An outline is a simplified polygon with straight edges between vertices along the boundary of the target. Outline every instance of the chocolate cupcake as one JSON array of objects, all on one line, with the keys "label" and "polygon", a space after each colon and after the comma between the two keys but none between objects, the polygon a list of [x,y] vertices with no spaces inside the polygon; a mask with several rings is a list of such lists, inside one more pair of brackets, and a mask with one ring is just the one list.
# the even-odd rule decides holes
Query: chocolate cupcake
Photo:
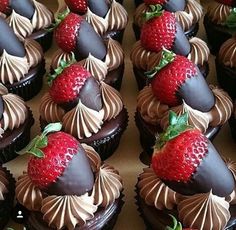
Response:
[{"label": "chocolate cupcake", "polygon": [[145,153],[146,153],[150,156],[152,153],[155,140],[155,136],[168,126],[169,111],[172,110],[179,115],[187,111],[189,115],[188,123],[203,132],[206,136],[212,140],[218,132],[221,126],[227,122],[231,115],[233,106],[230,98],[226,92],[213,86],[208,86],[205,80],[197,67],[185,57],[177,55],[172,57],[169,52],[167,54],[163,53],[165,57],[170,55],[167,60],[161,62],[167,65],[157,67],[157,69],[161,69],[155,74],[155,72],[152,73],[153,78],[150,85],[141,90],[137,99],[137,111],[135,116],[136,124],[140,132],[140,141]]},{"label": "chocolate cupcake", "polygon": [[15,181],[13,178],[13,177],[7,169],[1,166],[0,167],[0,228],[3,229],[8,222],[10,218],[11,212],[13,208],[14,197],[15,193]]},{"label": "chocolate cupcake", "polygon": [[91,25],[86,22],[83,17],[76,14],[67,12],[65,17],[55,29],[54,33],[56,42],[60,48],[53,56],[51,64],[51,69],[55,69],[60,65],[61,61],[70,61],[75,55],[76,60],[80,62],[87,70],[91,72],[94,77],[99,81],[103,81],[120,91],[124,70],[124,53],[122,48],[120,44],[116,41],[111,38],[104,40],[95,32]]},{"label": "chocolate cupcake", "polygon": [[42,127],[51,122],[62,122],[63,130],[69,133],[78,139],[81,143],[85,143],[93,146],[100,155],[102,159],[106,159],[114,152],[118,145],[122,134],[127,127],[128,119],[127,111],[124,107],[120,94],[115,89],[103,82],[99,82],[84,68],[78,63],[74,63],[65,68],[58,76],[53,76],[51,85],[48,92],[42,97],[39,110]]},{"label": "chocolate cupcake", "polygon": [[142,4],[139,5],[136,9],[134,13],[134,16],[133,29],[135,33],[136,40],[140,40],[140,29],[144,23],[145,20],[143,16],[145,12],[149,11],[149,6],[157,4],[156,1],[157,3],[162,5],[163,9],[167,11],[172,12],[174,13],[176,18],[183,30],[185,34],[188,38],[190,38],[196,35],[198,31],[199,27],[199,22],[203,14],[203,10],[201,5],[195,0],[182,0],[178,1],[170,0],[152,1],[148,0],[144,0]]},{"label": "chocolate cupcake", "polygon": [[121,4],[120,1],[112,0],[82,0],[80,4],[76,4],[73,0],[65,0],[65,5],[61,11],[67,7],[69,8],[71,12],[78,14],[83,16],[99,35],[105,39],[111,38],[118,41],[122,43],[124,31],[128,22],[128,15],[125,9]]},{"label": "chocolate cupcake", "polygon": [[18,39],[9,25],[0,16],[0,28],[2,32],[0,34],[0,83],[2,83],[7,87],[9,91],[16,94],[20,96],[25,100],[29,100],[39,92],[42,87],[42,78],[45,72],[45,62],[43,58],[43,54],[41,46],[35,41],[31,39],[27,39],[22,42]]},{"label": "chocolate cupcake", "polygon": [[235,12],[233,9],[236,5],[234,1],[232,0],[227,1],[223,0],[218,0],[216,1],[212,1],[209,5],[206,13],[204,17],[204,24],[208,40],[210,46],[211,52],[215,55],[217,54],[222,44],[227,40],[232,37],[232,36],[235,32],[236,25],[235,20],[235,15],[234,17]]},{"label": "chocolate cupcake", "polygon": [[144,169],[143,173],[139,175],[137,186],[137,205],[148,229],[166,229],[167,226],[172,226],[172,217],[169,215],[175,216],[182,224],[184,228],[209,230],[214,229],[230,230],[236,228],[235,201],[235,174],[236,170],[235,163],[230,161],[225,163],[211,142],[198,130],[191,128],[185,123],[186,119],[186,115],[183,117],[176,117],[172,114],[169,128],[160,137],[155,146],[150,167]]},{"label": "chocolate cupcake", "polygon": [[234,36],[223,43],[220,49],[219,53],[216,57],[215,64],[216,64],[216,68],[217,78],[220,85],[224,90],[228,92],[232,99],[236,99],[235,85],[236,87],[236,53],[235,55],[236,47],[236,36]]},{"label": "chocolate cupcake", "polygon": [[0,163],[4,163],[13,159],[18,156],[17,152],[27,145],[30,140],[30,129],[34,122],[33,116],[31,111],[26,105],[24,101],[18,96],[8,92],[7,88],[0,84],[0,143]]},{"label": "chocolate cupcake", "polygon": [[75,138],[68,134],[63,132],[54,132],[59,131],[58,124],[50,124],[38,138],[36,143],[25,149],[36,156],[31,157],[28,163],[27,171],[20,176],[16,184],[16,198],[19,203],[29,210],[30,214],[25,224],[29,230],[73,229],[112,229],[123,204],[122,197],[123,183],[118,171],[111,166],[103,162],[93,148],[85,144],[80,144]]},{"label": "chocolate cupcake", "polygon": [[150,71],[153,67],[159,63],[161,53],[159,52],[164,48],[172,50],[177,54],[185,56],[192,61],[198,66],[204,77],[208,77],[207,76],[209,72],[209,67],[208,60],[210,52],[206,43],[198,38],[194,37],[189,40],[186,37],[181,27],[175,18],[173,14],[167,11],[163,11],[159,4],[153,8],[150,12],[146,14],[149,20],[143,24],[140,41],[136,42],[131,52],[131,60],[133,64],[133,69],[136,79],[138,86],[139,91],[146,85],[147,85],[148,81],[145,75],[145,72]]},{"label": "chocolate cupcake", "polygon": [[42,46],[44,52],[48,50],[51,46],[52,42],[52,32],[49,32],[48,27],[52,24],[53,18],[53,13],[48,9],[41,3],[34,0],[23,0],[19,1],[15,0],[10,1],[4,1],[8,4],[0,3],[3,4],[0,9],[1,13],[5,14],[6,19],[7,23],[11,26],[15,33],[19,38],[21,40],[28,38],[35,40]]}]

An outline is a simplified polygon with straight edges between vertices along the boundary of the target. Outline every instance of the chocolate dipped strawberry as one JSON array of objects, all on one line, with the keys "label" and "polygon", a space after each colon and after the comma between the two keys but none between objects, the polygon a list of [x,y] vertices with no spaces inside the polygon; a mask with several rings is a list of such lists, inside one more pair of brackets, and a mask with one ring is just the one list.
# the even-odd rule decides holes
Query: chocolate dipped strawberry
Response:
[{"label": "chocolate dipped strawberry", "polygon": [[81,14],[83,14],[87,12],[88,1],[86,0],[65,0],[65,2],[71,11],[71,12]]},{"label": "chocolate dipped strawberry", "polygon": [[186,113],[182,116],[177,117],[175,113],[170,112],[169,119],[170,125],[165,132],[160,135],[156,143],[152,159],[152,167],[157,176],[172,189],[184,195],[192,195],[198,193],[206,193],[212,190],[212,194],[222,197],[228,196],[234,189],[235,185],[233,176],[220,156],[210,141],[198,130],[191,127],[187,124],[188,117]]},{"label": "chocolate dipped strawberry", "polygon": [[164,48],[172,50],[177,54],[185,56],[189,54],[191,49],[190,44],[181,27],[177,21],[174,14],[163,10],[161,5],[150,5],[150,11],[145,12],[145,17],[146,21],[143,25],[141,29],[141,34],[140,38],[141,44],[144,48],[150,51],[158,52]]},{"label": "chocolate dipped strawberry", "polygon": [[158,4],[162,5],[164,9],[171,12],[182,11],[185,9],[186,5],[186,0],[178,0],[180,1],[172,0],[144,0],[144,3],[147,5],[154,5]]},{"label": "chocolate dipped strawberry", "polygon": [[9,0],[9,7],[17,13],[29,19],[32,19],[33,16],[35,11],[34,5],[31,0]]},{"label": "chocolate dipped strawberry", "polygon": [[62,61],[60,67],[55,70],[55,74],[49,75],[48,79],[50,87],[49,93],[53,101],[58,104],[67,111],[71,109],[76,106],[79,100],[85,105],[90,108],[98,111],[102,108],[102,104],[99,85],[93,76],[83,67],[78,63],[66,63]]},{"label": "chocolate dipped strawberry", "polygon": [[91,190],[94,183],[94,176],[85,152],[81,145],[75,138],[68,134],[63,132],[59,132],[62,127],[60,123],[52,123],[45,127],[43,133],[32,140],[32,142],[23,150],[34,155],[29,161],[27,171],[32,182],[35,186],[49,194],[56,195],[81,195]]},{"label": "chocolate dipped strawberry", "polygon": [[8,14],[10,10],[9,1],[10,0],[0,0],[0,12],[5,13],[3,14]]},{"label": "chocolate dipped strawberry", "polygon": [[164,49],[162,52],[162,58],[157,66],[152,70],[146,73],[149,78],[153,78],[151,82],[153,92],[160,102],[166,104],[170,106],[176,106],[182,103],[183,100],[189,105],[193,108],[199,110],[203,112],[207,112],[213,107],[215,103],[215,99],[213,94],[204,78],[196,65],[194,64],[184,56],[176,55],[172,52]]},{"label": "chocolate dipped strawberry", "polygon": [[92,26],[88,23],[86,21],[83,17],[76,14],[66,11],[60,14],[56,20],[54,35],[57,44],[63,51],[68,52],[74,52],[76,59],[80,60],[84,58],[87,58],[89,54],[90,54],[99,59],[103,60],[106,54],[106,47],[102,39],[94,30]]}]

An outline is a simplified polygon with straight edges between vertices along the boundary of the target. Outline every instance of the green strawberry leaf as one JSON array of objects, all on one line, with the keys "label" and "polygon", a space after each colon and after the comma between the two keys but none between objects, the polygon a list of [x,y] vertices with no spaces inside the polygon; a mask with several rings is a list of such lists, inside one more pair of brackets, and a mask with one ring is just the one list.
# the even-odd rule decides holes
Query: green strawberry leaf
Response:
[{"label": "green strawberry leaf", "polygon": [[178,118],[177,114],[172,111],[170,111],[169,114],[169,123],[170,125],[174,125],[177,124],[178,120]]},{"label": "green strawberry leaf", "polygon": [[47,146],[48,142],[47,136],[43,136],[43,134],[41,138],[38,138],[38,139],[35,145],[36,146],[39,148],[43,148]]},{"label": "green strawberry leaf", "polygon": [[26,153],[35,146],[35,144],[37,141],[39,137],[40,136],[37,136],[31,140],[28,145],[16,153],[19,155],[24,155]]},{"label": "green strawberry leaf", "polygon": [[62,124],[59,122],[55,123],[51,123],[47,125],[44,129],[43,133],[42,133],[45,137],[48,133],[52,132],[56,132],[61,130],[62,128]]},{"label": "green strawberry leaf", "polygon": [[143,14],[143,17],[145,21],[147,21],[155,17],[158,17],[162,15],[163,13],[163,9],[161,5],[159,4],[155,4],[157,5],[149,5],[149,9],[151,10],[149,10]]},{"label": "green strawberry leaf", "polygon": [[39,158],[43,158],[44,156],[44,155],[43,151],[37,148],[33,148],[29,151],[27,152]]},{"label": "green strawberry leaf", "polygon": [[164,229],[166,230],[182,230],[182,226],[180,222],[178,222],[174,216],[170,214],[168,215],[172,218],[173,224],[173,226],[172,227],[168,226]]},{"label": "green strawberry leaf", "polygon": [[230,28],[236,28],[236,8],[233,8],[230,13],[230,14],[227,18],[225,24],[227,26]]}]

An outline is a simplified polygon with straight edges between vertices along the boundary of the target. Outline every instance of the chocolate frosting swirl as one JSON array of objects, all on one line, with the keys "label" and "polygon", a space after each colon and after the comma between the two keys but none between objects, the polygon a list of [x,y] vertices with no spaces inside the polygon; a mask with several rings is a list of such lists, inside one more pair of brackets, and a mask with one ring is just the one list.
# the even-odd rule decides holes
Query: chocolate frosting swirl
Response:
[{"label": "chocolate frosting swirl", "polygon": [[187,0],[186,9],[185,9],[187,13],[193,17],[193,24],[197,23],[201,18],[203,14],[203,8],[199,2],[195,0]]},{"label": "chocolate frosting swirl", "polygon": [[25,44],[26,53],[26,57],[30,67],[34,67],[36,66],[42,61],[43,57],[43,52],[42,48],[39,43],[32,39],[25,39]]},{"label": "chocolate frosting swirl", "polygon": [[44,29],[48,27],[52,24],[53,18],[53,13],[49,10],[48,10],[46,6],[45,6],[41,3],[34,0],[31,2],[33,2],[35,10],[34,14],[32,18],[32,25],[35,30],[37,30]]},{"label": "chocolate frosting swirl", "polygon": [[51,68],[54,69],[58,68],[60,65],[61,61],[63,61],[67,62],[71,61],[73,57],[73,53],[71,52],[72,53],[67,53],[60,49],[58,49],[53,55],[52,57]]},{"label": "chocolate frosting swirl", "polygon": [[190,13],[189,15],[186,11],[177,11],[176,13],[175,11],[175,16],[177,20],[183,29],[185,31],[189,30],[193,24],[193,17]]},{"label": "chocolate frosting swirl", "polygon": [[141,27],[143,25],[144,21],[143,17],[142,16],[143,14],[149,10],[149,6],[144,3],[143,3],[139,5],[135,10],[133,18],[134,24],[135,24],[139,27]]},{"label": "chocolate frosting swirl", "polygon": [[95,183],[93,189],[92,196],[94,196],[94,203],[102,207],[106,207],[110,204],[114,202],[120,195],[120,193],[123,187],[122,182],[122,180],[117,170],[116,170],[111,166],[105,164],[103,165],[102,165],[97,173]]},{"label": "chocolate frosting swirl", "polygon": [[90,137],[93,133],[97,133],[103,123],[104,111],[102,110],[98,112],[83,105],[80,99],[76,107],[65,114],[62,120],[62,124],[65,131],[78,138],[79,139],[81,139],[85,137]]},{"label": "chocolate frosting swirl", "polygon": [[120,95],[119,92],[112,87],[107,84],[103,82],[100,82],[101,91],[103,103],[104,117],[104,121],[111,120],[111,119],[116,117],[121,111],[123,108],[123,103]]},{"label": "chocolate frosting swirl", "polygon": [[219,56],[218,60],[226,66],[233,68],[235,68],[236,66],[236,37],[233,37],[227,40],[227,41],[223,43],[219,51],[218,58]]},{"label": "chocolate frosting swirl", "polygon": [[144,171],[139,177],[138,187],[140,196],[144,199],[146,204],[152,206],[156,206],[154,207],[161,210],[166,209],[173,209],[178,202],[177,195],[177,193],[175,192],[163,183],[157,176],[154,172],[152,168],[144,168],[143,171]]},{"label": "chocolate frosting swirl", "polygon": [[7,187],[9,183],[5,172],[1,169],[3,168],[0,168],[0,201],[1,201],[5,200],[4,195],[4,194],[8,193],[8,191]]},{"label": "chocolate frosting swirl", "polygon": [[93,204],[94,199],[86,193],[86,194],[79,196],[49,196],[44,199],[43,198],[41,211],[44,215],[43,214],[43,219],[47,222],[49,226],[54,226],[58,229],[61,229],[66,226],[69,229],[74,229],[77,224],[82,225],[88,220],[93,218],[95,213],[97,209],[97,206]]},{"label": "chocolate frosting swirl", "polygon": [[13,10],[12,13],[6,20],[9,25],[13,30],[16,35],[22,40],[26,37],[27,37],[32,34],[34,28],[33,27],[30,20],[27,18],[17,13]]},{"label": "chocolate frosting swirl", "polygon": [[16,183],[16,197],[19,203],[25,206],[28,210],[33,211],[40,211],[43,198],[43,196],[41,190],[39,189],[34,185],[26,172],[24,172],[24,174],[20,176],[17,182]]},{"label": "chocolate frosting swirl", "polygon": [[65,113],[65,111],[51,99],[51,97],[49,93],[47,93],[42,97],[39,108],[39,112],[43,120],[44,120],[49,123],[54,122],[56,122],[61,121]]},{"label": "chocolate frosting swirl", "polygon": [[[227,158],[223,158],[228,168],[231,172],[233,176],[235,181],[236,181],[236,162],[232,161],[232,160]],[[236,204],[236,187],[231,194],[229,195],[231,196],[226,197],[226,201],[227,201],[231,204]]]},{"label": "chocolate frosting swirl", "polygon": [[190,60],[195,64],[198,65],[203,65],[206,61],[207,63],[209,58],[210,52],[210,51],[206,43],[202,40],[196,37],[194,37],[190,39],[189,42],[191,45],[191,51],[187,57]]},{"label": "chocolate frosting swirl", "polygon": [[209,6],[207,10],[207,15],[214,23],[224,25],[224,24],[226,21],[226,20],[230,14],[232,7],[231,7],[227,5],[222,4],[215,1],[213,1]]},{"label": "chocolate frosting swirl", "polygon": [[220,229],[218,230],[224,229],[229,219],[230,219],[229,204],[225,199],[212,194],[211,190],[209,193],[201,194],[197,194],[186,198],[181,201],[177,206],[179,214],[179,218],[183,225],[187,226],[191,228],[196,228],[202,230]]}]

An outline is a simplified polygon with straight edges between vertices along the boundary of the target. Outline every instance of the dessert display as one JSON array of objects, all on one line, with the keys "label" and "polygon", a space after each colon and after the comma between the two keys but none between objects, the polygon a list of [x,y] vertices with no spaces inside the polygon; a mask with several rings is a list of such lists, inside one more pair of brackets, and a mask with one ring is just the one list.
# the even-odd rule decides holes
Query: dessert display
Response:
[{"label": "dessert display", "polygon": [[235,54],[236,48],[236,37],[234,34],[234,36],[223,43],[220,49],[215,61],[216,66],[216,70],[218,82],[223,89],[228,92],[232,99],[236,99],[236,93],[235,89],[236,83],[236,70],[235,72],[236,64],[236,52]]},{"label": "dessert display", "polygon": [[199,130],[212,140],[218,132],[221,126],[227,122],[232,113],[233,105],[231,99],[228,94],[221,89],[213,86],[208,86],[197,66],[195,65],[184,56],[176,55],[172,52],[164,50],[160,63],[149,73],[152,78],[151,84],[147,86],[139,92],[137,100],[137,111],[135,117],[137,126],[140,133],[140,141],[145,153],[152,154],[152,146],[154,146],[156,134],[162,132],[169,124],[169,111],[172,110],[179,115],[188,112],[189,116],[188,120],[189,124],[193,126]]},{"label": "dessert display", "polygon": [[26,39],[21,42],[16,36],[13,31],[9,26],[4,19],[0,17],[0,27],[1,31],[0,36],[0,83],[2,83],[7,87],[9,91],[14,93],[20,96],[25,100],[29,100],[39,92],[42,87],[42,78],[45,72],[45,63],[41,46],[35,41],[31,39]]},{"label": "dessert display", "polygon": [[102,159],[105,159],[111,155],[118,146],[121,136],[126,128],[128,123],[128,116],[127,111],[124,107],[121,97],[118,91],[113,88],[102,81],[99,82],[93,77],[94,76],[78,63],[69,64],[68,66],[55,71],[57,74],[49,76],[50,86],[49,90],[41,99],[39,110],[41,125],[43,127],[49,123],[61,121],[64,132],[69,133],[78,139],[81,143],[85,143],[93,146],[100,155]]},{"label": "dessert display", "polygon": [[0,167],[0,228],[3,229],[8,222],[10,218],[11,212],[13,208],[14,197],[15,191],[15,181],[12,176],[10,172],[5,168],[1,166]]},{"label": "dessert display", "polygon": [[177,54],[185,56],[198,66],[204,77],[208,76],[209,68],[208,60],[210,52],[206,43],[202,40],[196,37],[194,37],[188,40],[183,31],[181,27],[173,14],[167,11],[164,11],[160,5],[156,5],[148,12],[146,14],[149,20],[144,23],[142,27],[140,41],[136,42],[131,52],[131,60],[133,64],[133,70],[135,75],[139,90],[143,88],[148,82],[145,76],[145,72],[150,71],[154,66],[158,64],[161,56],[161,52],[163,48],[167,49],[172,50]]},{"label": "dessert display", "polygon": [[135,33],[136,40],[140,40],[140,29],[143,25],[145,22],[145,18],[142,16],[150,9],[151,5],[160,4],[166,11],[173,12],[176,19],[178,21],[184,32],[187,37],[190,38],[196,35],[198,31],[199,27],[199,21],[203,15],[203,11],[202,7],[198,1],[196,0],[181,0],[177,1],[173,0],[144,0],[142,4],[139,5],[136,9],[134,13],[134,16],[133,29]]},{"label": "dessert display", "polygon": [[209,5],[206,13],[204,17],[204,24],[208,41],[210,46],[211,51],[213,54],[217,54],[219,50],[221,45],[227,40],[232,37],[233,34],[235,33],[236,23],[235,17],[236,13],[235,9],[236,3],[232,0],[215,0],[217,1],[212,1]]},{"label": "dessert display", "polygon": [[33,116],[31,111],[20,97],[14,94],[8,92],[7,88],[4,85],[0,84],[0,164],[7,162],[18,156],[17,152],[27,145],[30,140],[30,129],[34,122]]},{"label": "dessert display", "polygon": [[12,28],[21,41],[27,38],[33,39],[40,43],[44,51],[47,51],[50,47],[52,43],[52,33],[48,29],[53,21],[53,13],[45,6],[41,3],[34,0],[23,0],[19,1],[15,0],[7,0],[1,1],[0,12],[4,14],[7,22]]},{"label": "dessert display", "polygon": [[122,80],[124,72],[124,53],[120,44],[116,41],[110,38],[104,40],[97,34],[93,28],[83,17],[76,14],[66,11],[59,15],[60,20],[58,20],[59,25],[56,25],[54,32],[55,36],[55,40],[57,44],[60,49],[53,55],[51,65],[51,69],[56,69],[60,65],[61,61],[68,61],[72,59],[73,55],[75,56],[76,60],[80,62],[98,81],[103,81],[108,84],[119,90],[121,87]]},{"label": "dessert display", "polygon": [[82,15],[100,36],[106,39],[111,38],[120,42],[121,44],[123,37],[124,31],[127,25],[128,21],[128,15],[125,9],[121,4],[122,1],[110,0],[81,0],[77,1],[73,0],[65,0],[65,7],[63,8],[69,7],[70,11],[77,14]]},{"label": "dessert display", "polygon": [[61,126],[59,122],[47,125],[42,134],[33,139],[31,144],[24,150],[32,155],[29,160],[27,170],[19,178],[16,184],[16,197],[18,202],[29,210],[30,214],[25,223],[28,230],[71,229],[112,229],[123,204],[122,197],[123,186],[121,177],[116,169],[109,165],[103,162],[93,148],[85,144],[80,144],[75,138],[68,134],[60,131]]},{"label": "dessert display", "polygon": [[148,229],[166,229],[167,226],[171,226],[173,219],[172,215],[176,217],[182,224],[184,228],[208,230],[213,229],[234,229],[236,216],[235,213],[235,163],[231,161],[224,161],[219,154],[209,139],[208,139],[198,130],[192,127],[187,124],[187,113],[179,117],[172,113],[170,115],[170,125],[158,138],[155,146],[150,167],[144,168],[143,172],[139,176],[137,186],[137,203],[141,214]]}]

